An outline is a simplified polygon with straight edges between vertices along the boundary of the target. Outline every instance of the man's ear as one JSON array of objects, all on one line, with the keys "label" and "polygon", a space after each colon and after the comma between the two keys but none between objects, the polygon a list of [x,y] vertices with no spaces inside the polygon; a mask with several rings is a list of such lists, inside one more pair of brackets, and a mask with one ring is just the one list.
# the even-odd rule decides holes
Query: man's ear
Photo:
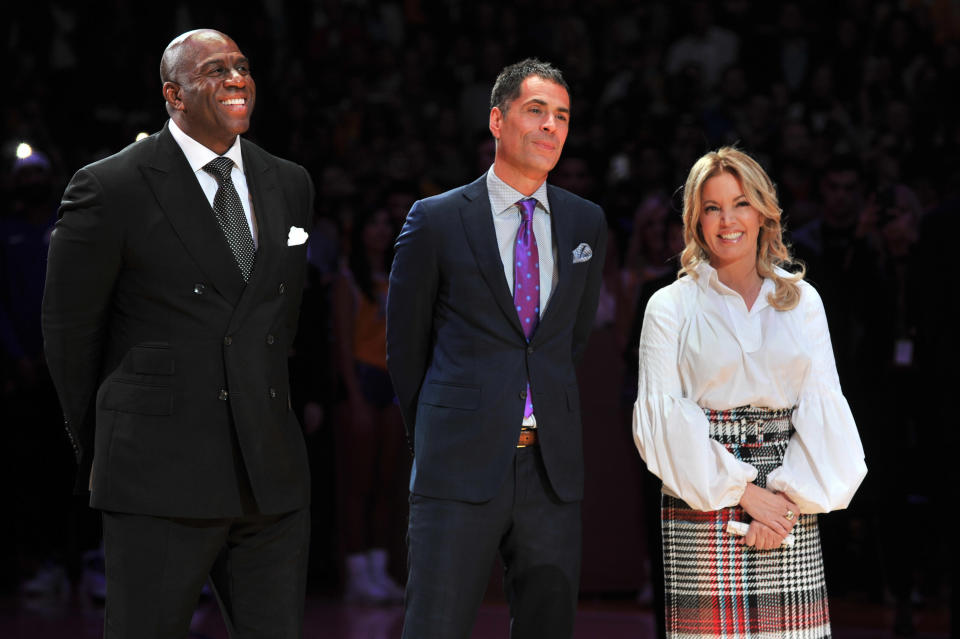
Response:
[{"label": "man's ear", "polygon": [[162,91],[165,101],[169,107],[175,110],[183,110],[183,104],[180,95],[181,90],[180,85],[171,81],[166,81],[162,87]]},{"label": "man's ear", "polygon": [[495,139],[499,141],[503,117],[502,111],[497,107],[493,107],[490,112],[489,119],[489,129]]}]

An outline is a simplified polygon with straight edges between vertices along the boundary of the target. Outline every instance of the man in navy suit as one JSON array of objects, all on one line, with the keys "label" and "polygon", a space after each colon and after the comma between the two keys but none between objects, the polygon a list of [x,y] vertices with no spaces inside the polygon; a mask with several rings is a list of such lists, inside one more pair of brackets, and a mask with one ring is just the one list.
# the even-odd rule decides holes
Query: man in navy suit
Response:
[{"label": "man in navy suit", "polygon": [[42,317],[46,354],[80,466],[78,489],[91,488],[91,505],[103,512],[107,589],[105,632],[107,638],[184,638],[204,581],[210,576],[232,637],[300,637],[309,535],[309,477],[303,435],[290,406],[287,358],[296,327],[306,262],[306,233],[312,214],[313,186],[305,169],[269,154],[240,136],[249,126],[256,95],[249,62],[232,39],[216,31],[198,29],[171,41],[160,62],[168,121],[161,131],[77,172],[66,189],[51,242]]},{"label": "man in navy suit", "polygon": [[595,204],[546,183],[547,174],[559,160],[571,114],[568,88],[559,70],[538,60],[528,59],[504,68],[492,89],[489,127],[497,143],[493,167],[473,183],[413,204],[397,242],[388,295],[387,361],[415,458],[410,481],[409,561],[404,638],[468,638],[497,552],[503,559],[513,638],[571,636],[578,592],[583,478],[581,417],[575,365],[587,342],[597,306],[607,233],[603,211]]}]

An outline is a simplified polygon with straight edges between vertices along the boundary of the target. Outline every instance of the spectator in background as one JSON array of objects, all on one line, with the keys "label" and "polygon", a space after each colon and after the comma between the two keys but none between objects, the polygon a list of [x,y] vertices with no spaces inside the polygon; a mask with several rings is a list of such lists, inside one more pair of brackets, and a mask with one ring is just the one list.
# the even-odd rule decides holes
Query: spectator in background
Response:
[{"label": "spectator in background", "polygon": [[[876,391],[862,373],[861,356],[866,315],[874,304],[856,293],[872,280],[873,262],[865,256],[858,257],[858,246],[865,242],[861,220],[866,201],[864,172],[859,161],[849,154],[835,154],[829,161],[817,180],[818,205],[813,219],[803,225],[791,228],[792,247],[797,258],[806,268],[805,279],[816,288],[824,303],[838,373],[853,414],[862,423],[868,419],[865,412],[875,403]],[[822,521],[823,550],[826,563],[837,568],[828,572],[827,579],[831,594],[845,594],[860,589],[875,599],[880,597],[883,582],[877,552],[879,531],[871,514],[884,500],[875,489],[879,471],[867,477],[857,499],[850,508]],[[873,429],[864,429],[862,436],[868,456]]]},{"label": "spectator in background", "polygon": [[667,220],[671,213],[669,199],[658,193],[653,193],[644,198],[638,205],[634,213],[632,228],[627,245],[622,274],[623,286],[623,301],[631,310],[630,316],[632,317],[640,291],[647,282],[661,279],[665,274],[676,275],[676,269],[672,259],[676,254],[668,252],[674,247],[666,242]]},{"label": "spectator in background", "polygon": [[4,285],[0,295],[0,345],[3,349],[5,363],[14,369],[11,383],[18,388],[35,388],[45,373],[39,317],[46,266],[46,256],[51,234],[56,217],[57,179],[48,157],[42,152],[25,148],[22,152],[27,154],[15,160],[9,174],[8,213],[0,219],[0,250],[3,261]]},{"label": "spectator in background", "polygon": [[861,213],[864,203],[862,170],[858,161],[850,155],[833,156],[819,178],[819,209],[812,220],[805,224],[792,227],[791,239],[796,258],[806,266],[806,280],[813,284],[824,301],[839,373],[844,380],[849,379],[849,386],[845,384],[853,406],[858,402],[861,385],[856,384],[852,374],[856,368],[856,351],[858,341],[860,314],[853,310],[854,300],[849,293],[857,287],[865,269],[854,260],[855,245],[861,232],[859,228]]},{"label": "spectator in background", "polygon": [[401,228],[407,213],[419,195],[419,189],[413,180],[391,181],[384,189],[384,205],[389,214],[391,225],[397,229]]},{"label": "spectator in background", "polygon": [[19,579],[19,593],[28,605],[50,610],[68,605],[72,581],[79,576],[79,561],[73,503],[70,496],[71,450],[63,432],[55,391],[44,360],[40,321],[42,293],[45,279],[48,248],[56,214],[59,179],[46,153],[21,147],[21,156],[14,160],[8,174],[7,213],[0,218],[0,396],[0,417],[11,454],[2,470],[3,484],[11,488],[11,511],[2,527],[3,554],[12,553],[4,579]]},{"label": "spectator in background", "polygon": [[334,286],[334,312],[340,377],[346,397],[336,429],[338,479],[342,540],[346,554],[344,597],[348,602],[371,603],[396,603],[402,601],[403,591],[389,574],[389,549],[396,546],[395,540],[402,536],[402,529],[396,525],[397,517],[405,502],[397,486],[402,483],[407,456],[403,435],[403,425],[386,365],[386,302],[389,271],[397,229],[388,209],[380,207],[364,207],[351,222],[349,247]]},{"label": "spectator in background", "polygon": [[627,332],[627,339],[624,357],[628,362],[627,370],[630,374],[625,381],[625,389],[629,389],[632,404],[636,391],[638,360],[638,350],[643,317],[650,298],[655,292],[675,281],[681,266],[679,260],[680,254],[684,247],[683,238],[682,218],[679,212],[673,209],[670,203],[666,203],[661,220],[647,228],[643,235],[646,239],[640,244],[648,257],[643,259],[644,269],[634,296],[635,310],[630,315],[632,322]]},{"label": "spectator in background", "polygon": [[[856,261],[868,263],[871,276],[846,293],[858,299],[856,308],[864,334],[857,353],[858,374],[874,401],[864,401],[859,408],[861,418],[872,425],[862,433],[866,455],[880,467],[898,469],[896,473],[881,473],[864,483],[876,505],[894,519],[931,532],[937,531],[937,515],[932,503],[937,484],[942,481],[942,468],[930,463],[930,455],[942,442],[943,432],[938,424],[925,422],[926,410],[917,406],[927,395],[917,363],[930,354],[919,352],[920,316],[927,311],[927,300],[921,298],[922,280],[930,275],[919,269],[920,257],[916,250],[923,212],[915,192],[901,183],[871,193],[861,221],[865,235],[856,245]],[[935,581],[936,566],[940,563],[939,535],[929,535],[925,544],[903,544],[902,535],[883,525],[879,516],[870,523],[877,528],[883,557],[883,583],[895,600],[894,629],[898,635],[914,634],[913,606]]]},{"label": "spectator in background", "polygon": [[776,54],[780,72],[777,76],[782,77],[787,87],[791,92],[799,90],[804,84],[809,70],[810,62],[815,46],[810,40],[805,17],[800,4],[796,2],[785,2],[780,7]]},{"label": "spectator in background", "polygon": [[699,78],[701,90],[710,91],[714,89],[720,79],[722,71],[737,60],[739,52],[739,40],[734,32],[714,23],[712,3],[701,0],[696,0],[689,3],[684,3],[689,27],[688,31],[667,48],[665,67],[667,74],[674,75],[692,67],[695,71],[693,77]]},{"label": "spectator in background", "polygon": [[589,156],[575,149],[568,149],[567,154],[558,162],[557,166],[551,174],[551,179],[559,186],[585,198],[597,197],[597,182],[594,176]]}]

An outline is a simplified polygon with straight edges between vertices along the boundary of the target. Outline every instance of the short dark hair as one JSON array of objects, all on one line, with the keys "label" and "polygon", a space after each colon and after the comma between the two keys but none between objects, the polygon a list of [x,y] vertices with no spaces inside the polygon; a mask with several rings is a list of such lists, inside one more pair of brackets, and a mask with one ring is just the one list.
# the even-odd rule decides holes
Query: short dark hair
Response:
[{"label": "short dark hair", "polygon": [[524,80],[531,76],[536,76],[555,83],[561,86],[569,93],[569,87],[563,77],[562,72],[548,62],[543,62],[535,58],[528,58],[504,68],[498,76],[491,91],[490,108],[498,107],[502,112],[506,112],[508,104],[518,97],[520,93],[520,88]]}]

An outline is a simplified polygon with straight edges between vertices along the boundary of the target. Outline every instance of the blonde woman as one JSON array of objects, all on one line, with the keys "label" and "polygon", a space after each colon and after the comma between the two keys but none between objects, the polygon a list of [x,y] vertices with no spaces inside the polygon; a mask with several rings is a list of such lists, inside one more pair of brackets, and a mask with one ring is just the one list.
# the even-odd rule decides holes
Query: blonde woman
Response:
[{"label": "blonde woman", "polygon": [[846,507],[866,473],[862,447],[850,409],[840,389],[824,311],[818,293],[798,274],[784,270],[793,264],[782,238],[779,208],[774,184],[757,162],[737,148],[723,147],[700,158],[692,167],[684,188],[684,242],[679,279],[653,295],[645,311],[640,343],[638,393],[634,411],[634,440],[649,469],[663,481],[662,523],[667,634],[672,637],[719,636],[829,637],[830,629],[816,514]]}]

